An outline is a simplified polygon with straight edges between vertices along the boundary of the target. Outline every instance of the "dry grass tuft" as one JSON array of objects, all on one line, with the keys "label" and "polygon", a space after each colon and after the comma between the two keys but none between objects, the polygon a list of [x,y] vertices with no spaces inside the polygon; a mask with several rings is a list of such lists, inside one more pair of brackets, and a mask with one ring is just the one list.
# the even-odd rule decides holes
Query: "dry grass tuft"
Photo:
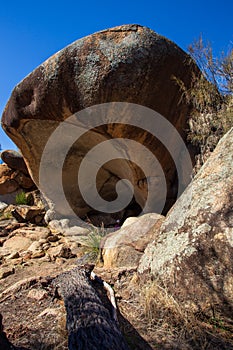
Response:
[{"label": "dry grass tuft", "polygon": [[[119,306],[122,314],[134,327],[153,349],[162,349],[203,350],[224,349],[228,350],[233,349],[233,328],[227,320],[215,317],[215,319],[206,317],[202,314],[197,312],[178,302],[158,280],[151,281],[150,278],[143,281],[138,280],[134,277],[128,284],[127,290],[120,292],[126,297],[119,301]],[[126,328],[126,336],[128,331]]]}]

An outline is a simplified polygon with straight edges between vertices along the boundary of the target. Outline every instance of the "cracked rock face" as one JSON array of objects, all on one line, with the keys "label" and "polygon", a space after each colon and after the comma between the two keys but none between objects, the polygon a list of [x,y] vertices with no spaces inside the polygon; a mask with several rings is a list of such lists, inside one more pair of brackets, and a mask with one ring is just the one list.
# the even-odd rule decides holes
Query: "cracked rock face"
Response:
[{"label": "cracked rock face", "polygon": [[[2,119],[2,125],[5,131],[20,149],[25,160],[31,176],[39,188],[39,167],[44,148],[51,135],[61,122],[87,107],[108,102],[129,102],[147,107],[159,113],[169,121],[181,134],[185,138],[184,132],[187,128],[186,122],[189,108],[184,102],[180,102],[181,92],[172,78],[174,76],[184,81],[185,85],[189,87],[192,67],[186,63],[189,57],[178,47],[170,41],[147,28],[136,25],[126,25],[102,31],[76,41],[51,57],[37,68],[20,83],[16,86],[6,107]],[[67,154],[63,168],[63,183],[65,195],[70,205],[77,214],[82,217],[93,212],[92,208],[84,201],[77,186],[77,174],[80,163],[87,152],[98,143],[107,140],[117,138],[129,138],[144,145],[156,156],[166,177],[167,191],[166,210],[173,204],[176,197],[177,186],[175,166],[171,156],[162,143],[147,131],[133,126],[124,125],[119,123],[100,126],[90,131],[74,143]],[[111,201],[116,198],[115,186],[119,179],[126,178],[134,185],[134,198],[131,204],[130,213],[120,212],[117,217],[121,219],[126,216],[137,215],[138,207],[142,207],[147,197],[147,189],[148,181],[155,182],[153,189],[155,203],[161,199],[159,191],[161,184],[155,171],[146,176],[140,167],[125,159],[105,163],[100,170],[97,177],[97,187],[100,195],[106,200]],[[53,154],[51,154],[51,175],[48,181],[52,179],[57,170]],[[63,216],[68,215],[63,210],[63,203],[56,205],[55,210]],[[63,148],[62,137],[56,144],[58,153]],[[133,154],[133,148],[122,150],[122,159],[125,154]],[[170,146],[175,150],[176,146],[169,139]],[[48,199],[52,199],[49,193],[45,193]],[[181,151],[178,147],[176,151],[178,155]],[[146,158],[142,152],[141,158]]]},{"label": "cracked rock face", "polygon": [[161,227],[154,236],[154,241],[148,245],[141,259],[138,270],[141,273],[149,270],[155,276],[159,277],[168,287],[172,294],[181,301],[185,301],[188,306],[194,305],[197,310],[203,310],[211,313],[211,307],[218,311],[232,314],[233,296],[233,269],[232,265],[233,253],[233,213],[232,202],[233,180],[233,127],[220,141],[213,153],[198,173],[192,182],[178,200],[168,214]]}]

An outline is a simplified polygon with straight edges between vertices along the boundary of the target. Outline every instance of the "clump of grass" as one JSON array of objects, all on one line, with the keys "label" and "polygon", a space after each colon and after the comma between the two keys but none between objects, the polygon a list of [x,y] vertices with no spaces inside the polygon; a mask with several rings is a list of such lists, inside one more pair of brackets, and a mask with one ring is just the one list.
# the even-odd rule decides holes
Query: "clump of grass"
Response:
[{"label": "clump of grass", "polygon": [[28,205],[29,203],[28,198],[25,192],[22,191],[18,193],[17,192],[15,200],[17,206],[18,205]]},{"label": "clump of grass", "polygon": [[222,346],[233,346],[230,335],[232,331],[232,327],[226,326],[226,322],[221,318],[214,319],[214,320],[197,311],[196,306],[193,310],[192,307],[188,307],[174,298],[162,284],[158,280],[148,282],[142,286],[139,301],[140,308],[141,310],[140,319],[148,324],[148,332],[152,332],[156,334],[157,339],[160,339],[163,344],[169,344],[169,346],[176,344],[177,348],[188,349],[218,349]]},{"label": "clump of grass", "polygon": [[153,282],[148,283],[142,288],[141,297],[141,302],[143,299],[144,309],[144,314],[150,325],[160,324],[162,322],[170,320],[171,316],[174,323],[179,323],[181,319],[186,318],[186,314],[184,315],[183,311],[180,306],[172,296],[168,293],[166,289],[160,286],[156,281],[151,281]]},{"label": "clump of grass", "polygon": [[103,223],[101,227],[96,227],[93,225],[91,226],[92,228],[90,232],[87,236],[82,239],[81,243],[83,247],[83,249],[82,249],[84,254],[88,254],[90,261],[94,261],[95,262],[99,259],[100,255],[100,243],[103,238],[107,234],[107,230],[105,229]]}]

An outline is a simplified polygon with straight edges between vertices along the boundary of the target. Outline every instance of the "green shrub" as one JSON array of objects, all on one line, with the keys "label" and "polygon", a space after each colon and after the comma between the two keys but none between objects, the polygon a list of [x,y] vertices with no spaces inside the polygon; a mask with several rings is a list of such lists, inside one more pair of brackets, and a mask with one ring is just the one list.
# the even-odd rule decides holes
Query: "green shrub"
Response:
[{"label": "green shrub", "polygon": [[100,256],[100,243],[104,236],[106,236],[107,232],[104,227],[103,225],[100,227],[98,227],[92,226],[92,230],[91,231],[87,236],[82,239],[81,243],[83,247],[83,252],[86,254],[88,254],[90,261],[94,262],[98,260]]},{"label": "green shrub", "polygon": [[26,193],[22,191],[22,192],[17,193],[16,196],[15,201],[17,205],[28,205],[28,199]]}]

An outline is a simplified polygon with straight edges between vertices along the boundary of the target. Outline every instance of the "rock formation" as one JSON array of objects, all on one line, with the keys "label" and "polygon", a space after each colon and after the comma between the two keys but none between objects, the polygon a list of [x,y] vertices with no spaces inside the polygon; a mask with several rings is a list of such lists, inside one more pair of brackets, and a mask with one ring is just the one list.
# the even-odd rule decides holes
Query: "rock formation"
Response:
[{"label": "rock formation", "polygon": [[24,173],[24,174],[28,176],[29,175],[27,167],[24,160],[22,156],[19,152],[12,150],[6,150],[2,152],[1,153],[1,157],[2,161],[6,164],[12,169],[17,170]]},{"label": "rock formation", "polygon": [[[164,219],[164,217],[155,213],[149,213],[151,214],[146,214],[138,218],[128,218],[121,228],[118,230],[105,236],[101,243],[102,251],[102,258],[104,263],[104,267],[108,268],[119,267],[137,267],[140,259],[147,245],[153,240],[154,236],[154,231],[158,230],[162,223]],[[126,222],[129,221],[129,224]]]},{"label": "rock formation", "polygon": [[[33,180],[40,187],[39,179],[40,163],[45,145],[58,125],[72,115],[88,107],[109,102],[128,102],[147,107],[159,113],[174,125],[184,138],[189,107],[181,98],[181,91],[174,81],[173,75],[182,80],[187,87],[190,83],[192,71],[195,67],[189,63],[189,56],[173,43],[147,28],[136,25],[125,25],[96,33],[75,42],[57,53],[42,64],[16,86],[2,116],[2,125],[5,131],[21,150]],[[80,163],[88,151],[100,142],[117,138],[132,139],[145,146],[154,154],[160,163],[166,176],[167,192],[165,211],[175,202],[177,191],[176,166],[166,147],[172,148],[180,160],[182,156],[182,148],[178,147],[171,135],[167,135],[167,143],[164,145],[150,133],[135,126],[125,125],[128,119],[123,123],[103,125],[88,132],[86,140],[82,137],[71,145],[63,167],[63,186],[67,201],[78,216],[83,217],[96,214],[83,198],[77,185],[77,174]],[[123,217],[138,215],[138,206],[143,208],[147,195],[147,185],[152,182],[153,203],[160,202],[161,182],[157,173],[151,172],[145,177],[144,170],[124,157],[135,155],[135,149],[127,146],[119,150],[122,159],[108,162],[101,167],[97,179],[97,186],[100,196],[109,201],[116,199],[116,184],[119,179],[128,179],[134,187],[134,198],[131,204],[131,213],[124,213]],[[47,164],[50,170],[47,180],[56,183],[57,164],[55,155],[60,155],[69,140],[63,140],[64,134],[56,141],[56,147]],[[55,211],[65,216],[64,200],[55,202]],[[53,194],[46,188],[45,195],[53,201]],[[179,179],[183,186],[187,186],[187,181]],[[141,159],[146,159],[145,154],[141,151]],[[84,119],[82,126],[88,130]],[[144,116],[140,115],[142,123]]]},{"label": "rock formation", "polygon": [[189,186],[173,207],[155,236],[153,242],[148,245],[139,265],[139,272],[149,271],[163,281],[168,287],[171,293],[187,305],[210,314],[219,311],[226,315],[232,315],[233,299],[233,268],[232,264],[233,254],[233,217],[232,202],[233,180],[233,129],[231,129],[221,140],[213,153]]},{"label": "rock formation", "polygon": [[0,201],[5,201],[9,204],[14,202],[16,193],[20,191],[26,191],[34,190],[36,187],[29,174],[25,163],[23,157],[17,151],[7,150],[1,153],[1,157],[4,163],[0,165]]}]

